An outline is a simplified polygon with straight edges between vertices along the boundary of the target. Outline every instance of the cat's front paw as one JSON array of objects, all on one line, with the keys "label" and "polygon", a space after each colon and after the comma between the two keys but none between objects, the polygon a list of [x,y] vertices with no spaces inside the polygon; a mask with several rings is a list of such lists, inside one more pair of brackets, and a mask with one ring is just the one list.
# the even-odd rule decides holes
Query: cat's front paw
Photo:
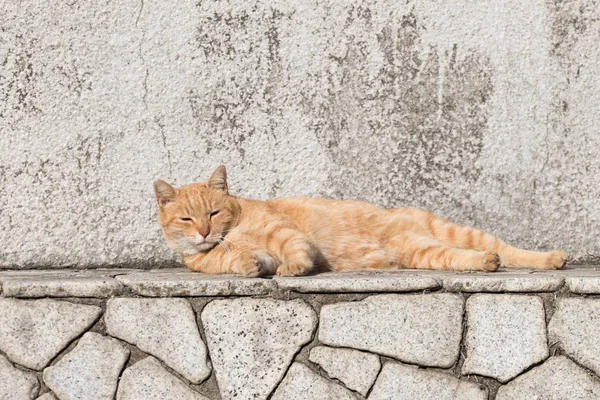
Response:
[{"label": "cat's front paw", "polygon": [[276,273],[280,276],[298,276],[307,275],[310,271],[312,267],[312,263],[308,264],[297,263],[291,262],[287,262],[279,266]]},{"label": "cat's front paw", "polygon": [[567,259],[567,254],[563,251],[559,250],[555,250],[550,252],[545,264],[545,269],[559,269],[563,267],[566,263]]},{"label": "cat's front paw", "polygon": [[277,268],[278,264],[273,257],[266,252],[262,251],[256,251],[254,252],[246,252],[241,254],[235,266],[234,271],[246,277],[256,277],[273,274]]}]

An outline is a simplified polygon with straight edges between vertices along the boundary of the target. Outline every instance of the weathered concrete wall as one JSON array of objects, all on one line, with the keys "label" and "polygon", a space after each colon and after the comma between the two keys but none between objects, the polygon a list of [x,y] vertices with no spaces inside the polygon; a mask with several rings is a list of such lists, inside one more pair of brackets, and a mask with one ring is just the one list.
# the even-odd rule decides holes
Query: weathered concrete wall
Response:
[{"label": "weathered concrete wall", "polygon": [[178,185],[204,179],[219,162],[228,165],[233,190],[240,195],[262,199],[277,196],[316,195],[365,199],[387,207],[411,205],[432,210],[458,222],[477,225],[521,246],[543,249],[560,247],[576,255],[600,252],[600,163],[596,162],[600,139],[600,80],[596,78],[600,61],[600,6],[597,0],[400,1],[195,1],[161,2],[153,0],[95,1],[41,1],[1,2],[0,13],[0,267],[121,264],[146,265],[175,260],[160,237],[151,185],[159,177]]},{"label": "weathered concrete wall", "polygon": [[44,393],[43,399],[112,399],[125,400],[236,400],[241,399],[272,400],[414,400],[460,400],[571,399],[596,400],[600,398],[599,318],[600,299],[580,294],[600,295],[600,280],[590,267],[549,272],[464,273],[401,271],[390,273],[329,273],[312,277],[271,279],[212,276],[188,272],[183,269],[145,271],[120,269],[102,270],[0,271],[0,399],[31,400]]}]

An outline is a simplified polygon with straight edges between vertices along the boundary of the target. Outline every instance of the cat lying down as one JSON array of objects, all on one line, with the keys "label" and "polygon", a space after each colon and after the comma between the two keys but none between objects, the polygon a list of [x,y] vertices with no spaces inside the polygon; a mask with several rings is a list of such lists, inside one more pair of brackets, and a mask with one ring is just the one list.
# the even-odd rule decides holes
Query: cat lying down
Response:
[{"label": "cat lying down", "polygon": [[557,269],[564,266],[567,255],[564,251],[538,252],[518,249],[489,234],[471,227],[456,225],[430,212],[411,208],[381,209],[371,204],[358,201],[309,198],[285,198],[266,201],[249,200],[228,194],[226,168],[220,165],[213,173],[208,181],[175,188],[161,180],[155,182],[154,187],[159,209],[159,218],[165,238],[172,249],[183,256],[185,264],[190,270],[213,274],[232,273],[252,277],[275,274],[285,276],[307,275],[314,267],[335,271],[410,268],[465,271],[494,271],[501,265],[514,268]]}]

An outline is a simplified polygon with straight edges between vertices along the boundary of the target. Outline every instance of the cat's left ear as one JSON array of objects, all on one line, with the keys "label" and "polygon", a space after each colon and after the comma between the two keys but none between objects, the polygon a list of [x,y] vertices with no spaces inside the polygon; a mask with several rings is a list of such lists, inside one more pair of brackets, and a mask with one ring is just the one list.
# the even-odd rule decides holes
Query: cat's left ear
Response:
[{"label": "cat's left ear", "polygon": [[221,165],[215,169],[208,181],[208,187],[215,190],[223,191],[226,193],[228,192],[227,177],[225,166]]},{"label": "cat's left ear", "polygon": [[161,180],[154,181],[154,188],[157,202],[159,205],[161,207],[174,200],[177,194],[177,190],[166,182]]}]

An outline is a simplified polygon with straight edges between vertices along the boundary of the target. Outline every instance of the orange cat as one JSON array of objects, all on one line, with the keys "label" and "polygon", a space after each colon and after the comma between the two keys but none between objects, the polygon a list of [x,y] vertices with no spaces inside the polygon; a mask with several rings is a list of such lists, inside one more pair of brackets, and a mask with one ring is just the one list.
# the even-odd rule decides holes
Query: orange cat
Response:
[{"label": "orange cat", "polygon": [[232,273],[253,277],[275,273],[282,276],[306,275],[316,266],[335,271],[406,268],[495,271],[500,264],[516,268],[555,269],[565,265],[566,254],[559,250],[546,253],[518,249],[478,229],[454,224],[432,213],[416,209],[380,209],[366,202],[309,198],[283,199],[260,201],[239,198],[229,194],[225,167],[219,166],[207,182],[189,185],[176,189],[160,179],[154,185],[159,208],[159,219],[167,242],[174,251],[183,255],[185,263],[190,270],[211,274]]}]

